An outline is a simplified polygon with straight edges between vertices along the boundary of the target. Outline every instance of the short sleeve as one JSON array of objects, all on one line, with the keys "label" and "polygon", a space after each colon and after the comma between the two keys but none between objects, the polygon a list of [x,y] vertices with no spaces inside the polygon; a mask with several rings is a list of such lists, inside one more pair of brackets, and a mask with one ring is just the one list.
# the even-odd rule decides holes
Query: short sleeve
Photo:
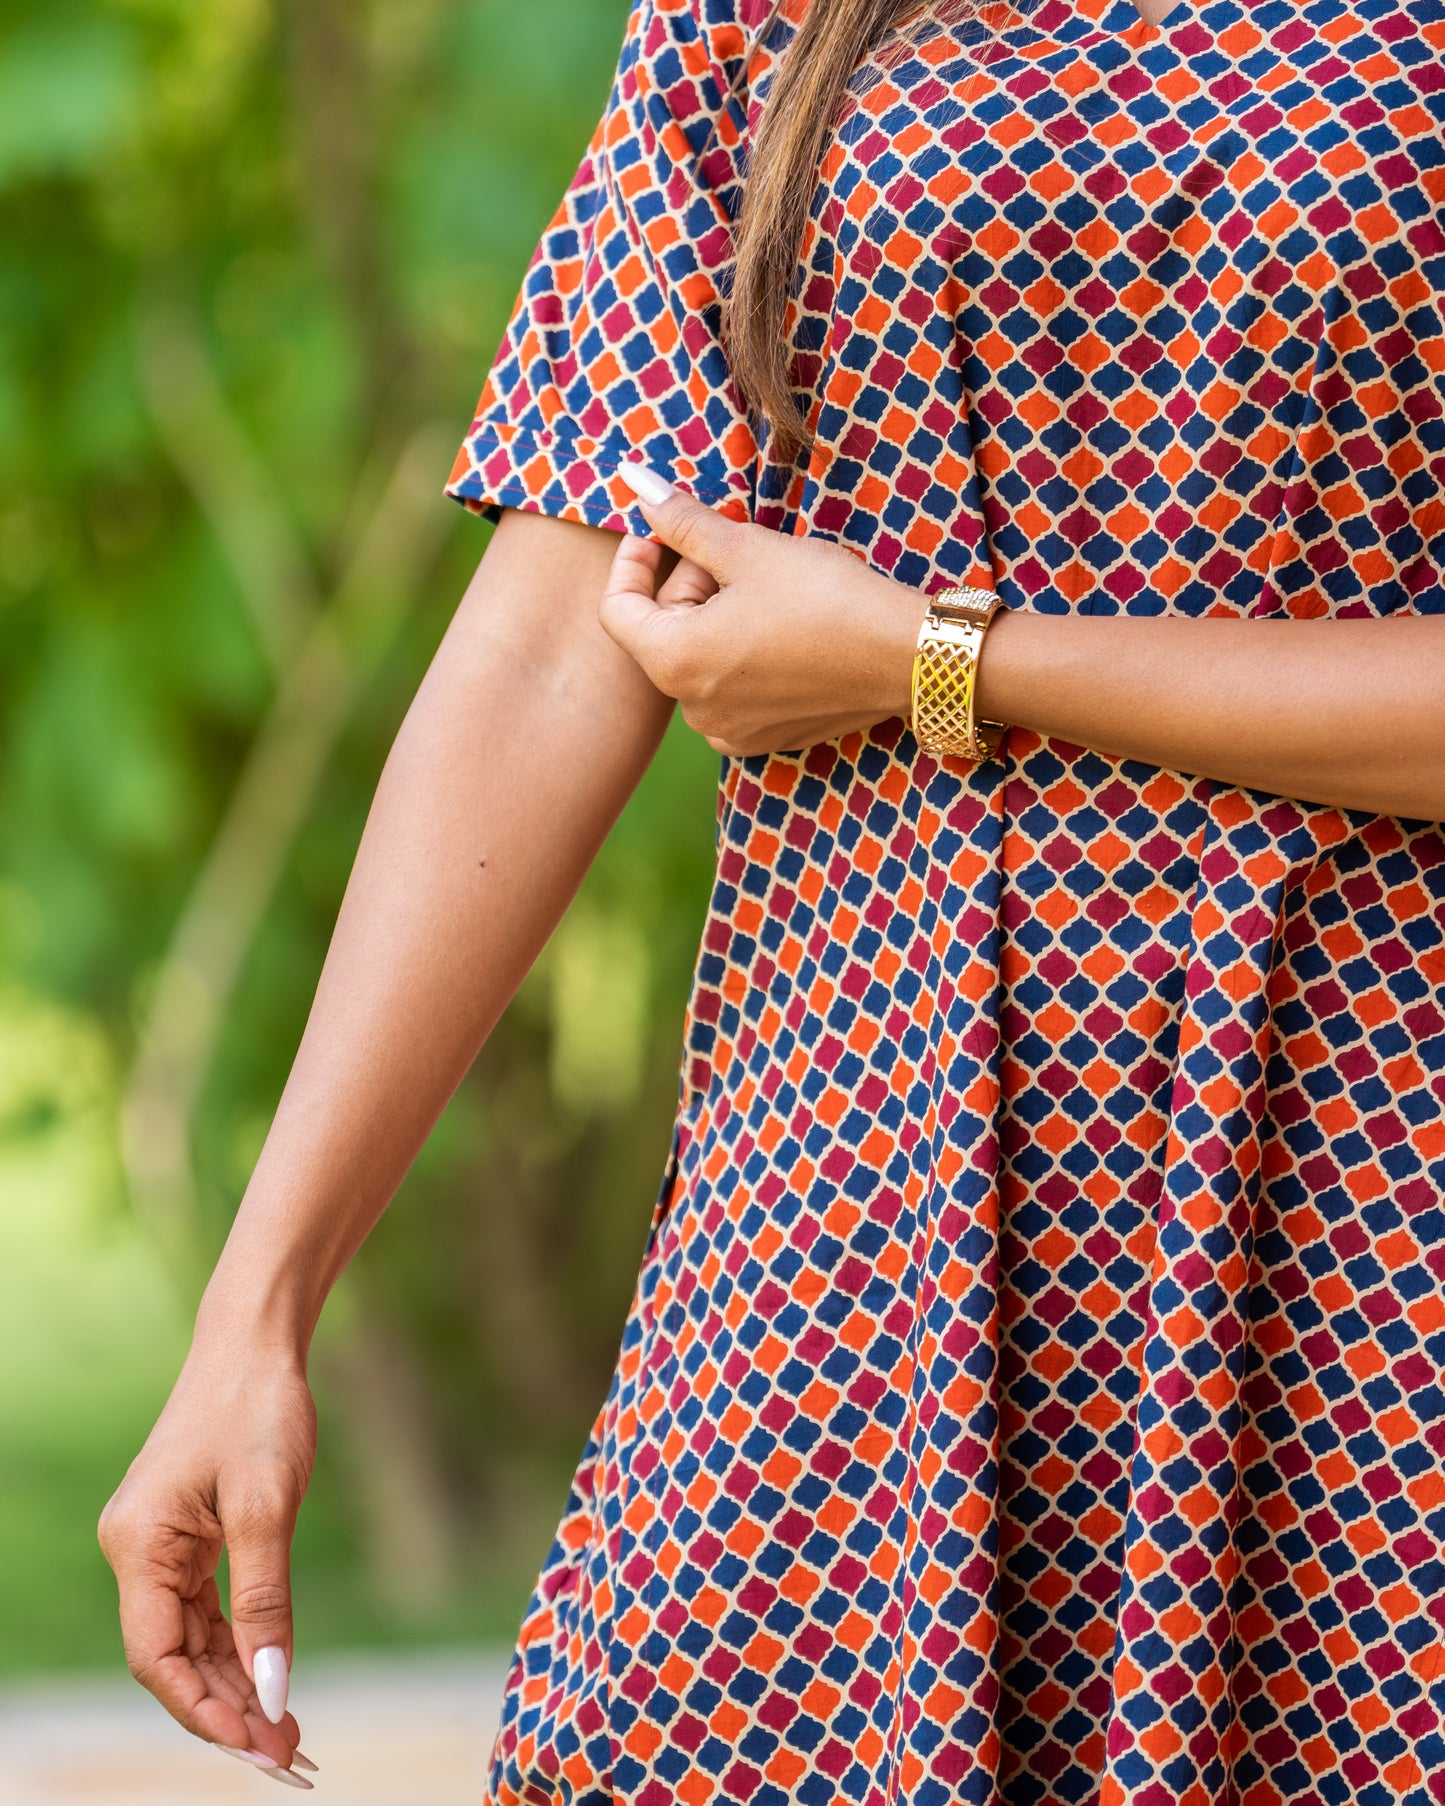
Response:
[{"label": "short sleeve", "polygon": [[747,52],[746,7],[737,0],[635,0],[609,101],[573,180],[538,247],[445,492],[488,519],[509,506],[622,531],[647,531],[615,470],[634,454],[735,519],[753,518],[758,444],[733,381],[719,334],[720,296],[730,270],[746,99],[727,99]]}]

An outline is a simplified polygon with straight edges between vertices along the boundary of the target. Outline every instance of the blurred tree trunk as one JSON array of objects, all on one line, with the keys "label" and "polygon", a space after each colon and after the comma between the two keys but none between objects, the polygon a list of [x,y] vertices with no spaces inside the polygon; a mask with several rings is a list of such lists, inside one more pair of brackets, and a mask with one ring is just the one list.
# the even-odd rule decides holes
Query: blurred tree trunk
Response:
[{"label": "blurred tree trunk", "polygon": [[325,1394],[355,1512],[366,1571],[375,1594],[401,1621],[421,1621],[444,1606],[453,1590],[466,1541],[445,1457],[445,1429],[434,1388],[410,1338],[400,1330],[384,1297],[358,1267],[348,1283],[357,1320],[346,1332],[321,1339],[314,1359],[317,1381]]},{"label": "blurred tree trunk", "polygon": [[361,364],[359,422],[363,442],[387,438],[389,425],[415,411],[416,348],[398,315],[394,289],[375,225],[379,214],[377,129],[384,104],[382,72],[373,69],[362,32],[366,9],[349,0],[289,0],[285,10],[291,130],[297,151],[311,237],[352,327]]}]

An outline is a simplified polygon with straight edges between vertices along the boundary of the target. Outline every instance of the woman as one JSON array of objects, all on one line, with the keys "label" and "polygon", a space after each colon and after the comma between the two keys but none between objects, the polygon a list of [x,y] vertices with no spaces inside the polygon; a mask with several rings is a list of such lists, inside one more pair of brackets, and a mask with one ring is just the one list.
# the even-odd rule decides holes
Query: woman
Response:
[{"label": "woman", "polygon": [[[164,1415],[102,1521],[133,1671],[193,1731],[298,1786],[287,1550],[314,1449],[305,1349],[326,1291],[384,1206],[654,752],[673,701],[722,755],[716,880],[689,1007],[676,1130],[615,1372],[519,1638],[488,1790],[492,1801],[1360,1802],[1445,1798],[1442,1399],[1445,1137],[1445,228],[1445,12],[1437,0],[1056,0],[979,19],[882,0],[637,0],[608,111],[533,265],[449,490],[500,524],[389,758],[293,1073]],[[928,751],[910,684],[935,591],[977,585],[1003,601],[973,657],[976,720],[1010,727],[994,757]],[[223,1538],[233,1565],[228,1627],[212,1576]]]}]

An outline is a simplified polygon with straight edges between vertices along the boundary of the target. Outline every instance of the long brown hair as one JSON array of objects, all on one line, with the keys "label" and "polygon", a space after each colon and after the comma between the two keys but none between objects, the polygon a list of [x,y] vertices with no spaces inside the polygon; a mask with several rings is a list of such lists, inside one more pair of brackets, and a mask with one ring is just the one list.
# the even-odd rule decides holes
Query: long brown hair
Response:
[{"label": "long brown hair", "polygon": [[[769,419],[779,449],[792,456],[810,441],[806,421],[789,381],[790,357],[784,326],[819,163],[850,80],[858,66],[875,53],[894,27],[928,10],[927,0],[812,0],[777,69],[751,150],[736,237],[736,260],[731,291],[724,304],[724,325],[732,371],[745,398]],[[777,0],[756,42],[763,43],[785,7]]]}]

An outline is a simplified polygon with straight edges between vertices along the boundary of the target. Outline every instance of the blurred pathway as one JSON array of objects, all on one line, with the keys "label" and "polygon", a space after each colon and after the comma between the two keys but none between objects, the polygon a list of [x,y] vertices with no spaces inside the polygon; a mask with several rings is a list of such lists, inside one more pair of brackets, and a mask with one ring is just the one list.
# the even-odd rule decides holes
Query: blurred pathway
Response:
[{"label": "blurred pathway", "polygon": [[[298,1669],[291,1702],[303,1729],[303,1749],[321,1766],[314,1795],[321,1806],[475,1806],[480,1799],[507,1660],[502,1655],[320,1657]],[[117,1680],[65,1680],[0,1686],[0,1796],[7,1806],[259,1806],[298,1796],[191,1739],[123,1672]]]}]

